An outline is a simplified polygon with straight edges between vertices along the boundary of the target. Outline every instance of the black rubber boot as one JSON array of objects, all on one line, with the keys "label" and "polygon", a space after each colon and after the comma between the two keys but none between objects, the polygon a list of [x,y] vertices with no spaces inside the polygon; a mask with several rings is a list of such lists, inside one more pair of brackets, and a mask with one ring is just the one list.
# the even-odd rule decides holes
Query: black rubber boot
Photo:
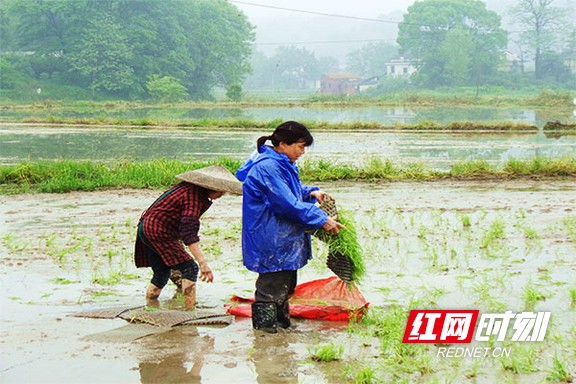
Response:
[{"label": "black rubber boot", "polygon": [[289,328],[291,324],[290,317],[289,309],[289,305],[288,301],[286,301],[282,304],[277,304],[277,326],[279,326],[285,329]]},{"label": "black rubber boot", "polygon": [[257,330],[261,330],[268,333],[277,333],[277,309],[275,303],[261,302],[253,302],[252,305],[252,318],[253,328]]}]

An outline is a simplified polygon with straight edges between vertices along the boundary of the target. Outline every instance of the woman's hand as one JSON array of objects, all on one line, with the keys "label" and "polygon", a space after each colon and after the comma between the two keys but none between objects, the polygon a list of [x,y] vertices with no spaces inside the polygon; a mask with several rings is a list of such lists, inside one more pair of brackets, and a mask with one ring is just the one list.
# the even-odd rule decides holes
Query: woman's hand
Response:
[{"label": "woman's hand", "polygon": [[329,215],[328,219],[322,228],[328,233],[333,234],[338,234],[340,229],[346,229],[346,227],[342,224],[337,222],[336,220],[337,216],[331,217]]},{"label": "woman's hand", "polygon": [[326,192],[325,192],[321,190],[315,190],[311,192],[310,191],[310,195],[315,198],[320,203],[322,203],[323,202],[326,195]]},{"label": "woman's hand", "polygon": [[212,271],[205,260],[202,250],[201,250],[199,242],[198,242],[187,245],[192,255],[195,259],[199,266],[200,271],[199,276],[199,280],[206,282],[213,282],[214,276]]},{"label": "woman's hand", "polygon": [[200,270],[199,279],[205,282],[213,282],[214,278],[213,273],[211,269],[206,262],[204,262],[199,264]]}]

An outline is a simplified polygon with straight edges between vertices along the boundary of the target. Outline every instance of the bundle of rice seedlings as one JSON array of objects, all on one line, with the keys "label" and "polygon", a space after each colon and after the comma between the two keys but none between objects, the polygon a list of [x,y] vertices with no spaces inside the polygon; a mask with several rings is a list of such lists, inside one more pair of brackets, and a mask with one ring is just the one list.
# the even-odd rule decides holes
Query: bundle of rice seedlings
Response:
[{"label": "bundle of rice seedlings", "polygon": [[347,228],[340,230],[338,234],[329,234],[322,230],[316,230],[313,234],[328,245],[328,251],[327,266],[331,270],[341,279],[347,283],[357,282],[365,275],[365,267],[362,255],[362,249],[358,241],[355,223],[350,214],[346,211],[337,211],[333,199],[328,196],[324,203],[319,206],[331,216],[337,216],[337,220]]}]

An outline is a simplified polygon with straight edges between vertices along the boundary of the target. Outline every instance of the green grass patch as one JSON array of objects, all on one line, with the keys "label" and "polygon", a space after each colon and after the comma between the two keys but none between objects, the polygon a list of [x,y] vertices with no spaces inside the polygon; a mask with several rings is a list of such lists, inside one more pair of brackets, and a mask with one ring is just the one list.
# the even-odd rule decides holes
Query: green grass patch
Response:
[{"label": "green grass patch", "polygon": [[[74,191],[92,191],[112,188],[163,189],[177,183],[175,175],[190,170],[216,164],[223,165],[234,174],[242,162],[227,157],[208,161],[187,161],[164,159],[141,161],[116,161],[111,163],[67,160],[24,162],[11,165],[0,165],[0,194],[33,193],[43,192],[50,193],[62,193]],[[360,165],[344,164],[327,160],[305,161],[300,167],[300,176],[304,182],[316,182],[345,180],[358,181],[410,181],[456,179],[454,180],[550,178],[560,177],[565,178],[576,177],[576,157],[568,157],[551,159],[538,157],[533,159],[523,160],[512,159],[499,167],[482,160],[455,163],[449,170],[434,170],[420,163],[412,163],[397,165],[388,159],[372,158]],[[572,224],[568,223],[567,227],[572,229]]]}]

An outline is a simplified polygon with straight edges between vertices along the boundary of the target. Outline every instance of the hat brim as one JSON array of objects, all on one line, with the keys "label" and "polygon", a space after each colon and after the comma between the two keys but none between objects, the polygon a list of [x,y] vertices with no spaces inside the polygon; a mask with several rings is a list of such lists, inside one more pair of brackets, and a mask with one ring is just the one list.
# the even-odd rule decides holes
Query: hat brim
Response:
[{"label": "hat brim", "polygon": [[219,165],[216,165],[195,170],[190,171],[177,175],[176,178],[202,187],[211,190],[238,195],[242,195],[242,183],[236,179],[236,177],[224,167]]}]

